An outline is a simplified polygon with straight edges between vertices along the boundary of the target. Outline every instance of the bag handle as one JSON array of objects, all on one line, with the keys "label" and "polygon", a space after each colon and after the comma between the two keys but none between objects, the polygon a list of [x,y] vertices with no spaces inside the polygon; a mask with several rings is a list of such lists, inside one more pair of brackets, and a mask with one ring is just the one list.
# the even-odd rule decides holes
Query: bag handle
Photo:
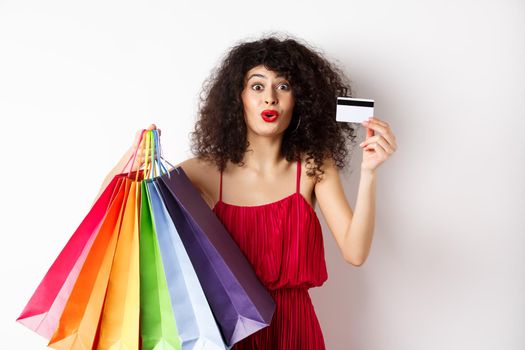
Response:
[{"label": "bag handle", "polygon": [[[146,155],[142,170],[138,168],[135,175],[135,181],[138,181],[139,172],[140,174],[141,170],[143,174],[143,179],[152,178],[166,174],[170,177],[170,172],[164,164],[164,162],[179,173],[178,169],[162,156],[162,150],[159,133],[157,129],[151,130],[142,129],[138,143],[132,155],[128,160],[120,173],[124,173],[131,160],[133,165],[135,163],[137,154],[140,148],[142,149],[144,154]],[[128,177],[131,177],[131,174],[133,166],[132,165],[127,173]],[[142,143],[142,147],[138,146]]]},{"label": "bag handle", "polygon": [[162,148],[160,140],[160,136],[158,130],[152,130],[154,131],[155,141],[155,148],[157,152],[157,156],[156,158],[158,161],[159,169],[159,173],[166,174],[170,177],[170,170],[168,170],[164,164],[165,163],[170,166],[174,169],[179,173],[178,169],[166,159],[162,156]]},{"label": "bag handle", "polygon": [[[151,132],[149,129],[146,133],[145,137],[145,141],[143,147],[145,158],[143,172],[143,179],[147,178],[149,174],[151,164],[149,160],[148,153],[150,152],[151,146]],[[153,160],[151,157],[151,162],[153,162]]]},{"label": "bag handle", "polygon": [[127,176],[130,177],[133,166],[133,165],[135,162],[136,157],[139,147],[140,143],[144,137],[144,135],[147,130],[145,129],[144,128],[141,132],[137,145],[137,146],[128,160],[120,172],[122,174],[126,173],[126,169],[128,166],[131,160],[132,160],[132,162],[129,171],[127,172]]},{"label": "bag handle", "polygon": [[[164,165],[162,161],[162,151],[160,141],[160,136],[157,129],[154,130],[154,138],[156,154],[156,160],[158,160],[159,169],[159,173],[168,173],[168,177],[169,176],[169,172]],[[168,164],[170,163],[166,161]]]},{"label": "bag handle", "polygon": [[150,155],[150,161],[147,167],[147,174],[144,175],[144,179],[145,178],[153,179],[154,177],[161,176],[165,174],[169,177],[171,176],[169,171],[164,164],[165,163],[174,168],[176,168],[162,156],[162,151],[159,132],[157,129],[148,131],[147,136],[147,140],[146,145],[148,149],[145,153]]}]

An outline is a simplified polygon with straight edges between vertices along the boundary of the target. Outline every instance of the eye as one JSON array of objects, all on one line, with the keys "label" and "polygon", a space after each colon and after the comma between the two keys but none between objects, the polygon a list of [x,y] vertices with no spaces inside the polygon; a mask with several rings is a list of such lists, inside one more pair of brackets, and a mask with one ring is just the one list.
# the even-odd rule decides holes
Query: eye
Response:
[{"label": "eye", "polygon": [[[254,83],[251,87],[252,89],[256,91],[260,91],[263,87],[261,84],[257,83],[255,85]],[[261,87],[259,88],[256,87]]]},{"label": "eye", "polygon": [[290,85],[288,83],[284,83],[282,84],[281,84],[277,87],[279,88],[283,87],[285,88],[281,90],[290,90]]}]

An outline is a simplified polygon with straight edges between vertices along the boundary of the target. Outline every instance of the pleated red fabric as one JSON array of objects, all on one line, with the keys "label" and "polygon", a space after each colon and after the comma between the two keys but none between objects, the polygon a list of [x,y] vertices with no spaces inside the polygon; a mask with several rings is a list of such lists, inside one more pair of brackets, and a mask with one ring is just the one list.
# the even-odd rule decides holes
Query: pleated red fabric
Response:
[{"label": "pleated red fabric", "polygon": [[222,202],[222,172],[220,178],[219,200],[212,209],[244,253],[259,278],[268,290],[277,305],[270,325],[235,344],[232,349],[236,350],[259,349],[285,350],[306,349],[316,350],[325,349],[324,338],[307,289],[321,285],[327,280],[327,274],[321,225],[313,208],[300,193],[301,160],[297,161],[296,192],[275,202],[253,206],[240,206]]}]

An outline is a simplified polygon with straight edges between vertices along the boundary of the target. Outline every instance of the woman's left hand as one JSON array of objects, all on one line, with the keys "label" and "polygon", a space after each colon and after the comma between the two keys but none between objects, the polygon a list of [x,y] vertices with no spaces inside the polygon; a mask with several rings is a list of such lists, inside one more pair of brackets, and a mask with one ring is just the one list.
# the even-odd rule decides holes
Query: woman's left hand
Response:
[{"label": "woman's left hand", "polygon": [[363,126],[367,127],[367,132],[366,139],[359,145],[363,150],[363,157],[361,165],[361,170],[370,171],[375,171],[377,167],[392,155],[396,151],[397,147],[395,137],[388,123],[379,119],[374,117],[370,117],[369,120],[362,123]]}]

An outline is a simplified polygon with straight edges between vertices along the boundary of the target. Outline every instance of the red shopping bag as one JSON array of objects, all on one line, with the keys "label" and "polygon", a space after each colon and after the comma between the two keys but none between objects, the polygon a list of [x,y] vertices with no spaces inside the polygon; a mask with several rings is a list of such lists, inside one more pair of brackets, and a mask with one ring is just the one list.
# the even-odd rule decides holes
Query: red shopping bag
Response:
[{"label": "red shopping bag", "polygon": [[61,314],[82,266],[97,234],[101,224],[106,216],[107,211],[115,198],[120,183],[115,176],[94,204],[89,212],[67,243],[42,280],[17,320],[28,328],[49,339],[58,325],[58,320]]}]

